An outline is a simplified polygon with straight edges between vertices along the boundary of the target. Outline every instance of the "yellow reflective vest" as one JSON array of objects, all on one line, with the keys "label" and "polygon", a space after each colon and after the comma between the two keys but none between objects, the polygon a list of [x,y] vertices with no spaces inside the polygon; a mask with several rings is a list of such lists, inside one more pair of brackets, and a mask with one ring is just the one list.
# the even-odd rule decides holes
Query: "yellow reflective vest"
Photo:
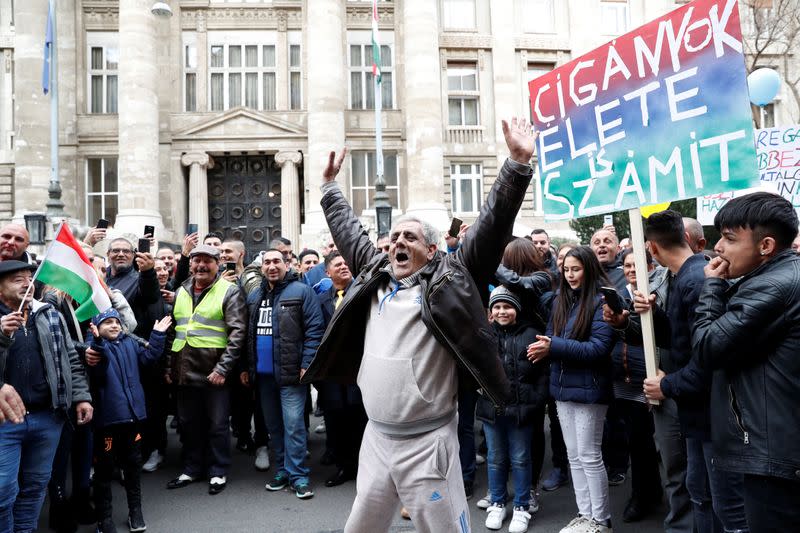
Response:
[{"label": "yellow reflective vest", "polygon": [[188,343],[190,347],[201,348],[219,348],[224,349],[227,345],[226,325],[223,312],[223,300],[229,288],[233,283],[219,277],[193,310],[193,298],[183,286],[179,288],[175,301],[173,313],[176,322],[175,331],[175,337],[172,347],[172,352],[178,352]]}]

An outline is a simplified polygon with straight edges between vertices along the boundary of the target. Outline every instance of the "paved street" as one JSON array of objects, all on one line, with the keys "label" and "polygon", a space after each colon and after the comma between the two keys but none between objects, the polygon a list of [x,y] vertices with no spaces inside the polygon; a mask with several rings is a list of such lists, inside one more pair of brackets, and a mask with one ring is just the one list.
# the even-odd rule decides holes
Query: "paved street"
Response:
[{"label": "paved street", "polygon": [[[355,481],[333,488],[324,488],[324,479],[333,472],[333,467],[321,467],[318,462],[324,450],[324,436],[312,432],[310,443],[313,487],[317,493],[312,500],[301,501],[288,491],[273,493],[265,491],[264,484],[274,472],[260,473],[254,470],[252,458],[234,449],[234,463],[226,491],[216,496],[208,495],[206,481],[178,490],[165,490],[166,482],[179,473],[179,448],[174,430],[170,430],[170,445],[165,467],[152,474],[143,474],[144,513],[149,533],[176,532],[205,533],[217,532],[246,533],[256,532],[295,533],[339,532],[343,529],[355,492]],[[540,510],[531,522],[530,533],[558,532],[572,517],[576,511],[574,499],[570,486],[551,493],[542,493]],[[645,533],[661,531],[661,516],[633,525],[622,523],[621,516],[630,488],[629,483],[611,489],[612,511],[615,531]],[[473,505],[486,489],[486,468],[479,465],[475,496],[470,503],[473,532],[484,532],[485,512]],[[127,531],[124,490],[115,483],[114,514],[120,532]],[[391,532],[413,532],[411,522],[400,519],[399,511]],[[46,508],[40,523],[40,531],[46,531]],[[85,526],[78,530],[82,533],[92,532],[93,528]],[[312,429],[319,420],[312,418]],[[546,471],[550,466],[549,457],[545,464]],[[508,531],[506,522],[502,531]]]}]

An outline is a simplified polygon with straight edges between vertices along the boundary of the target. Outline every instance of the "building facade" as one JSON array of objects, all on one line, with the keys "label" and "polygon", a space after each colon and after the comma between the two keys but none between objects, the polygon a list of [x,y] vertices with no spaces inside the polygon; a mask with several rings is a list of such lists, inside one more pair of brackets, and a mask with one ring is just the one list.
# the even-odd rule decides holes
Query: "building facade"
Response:
[{"label": "building facade", "polygon": [[[318,246],[327,229],[319,206],[321,174],[330,151],[347,146],[351,153],[338,180],[367,227],[374,231],[375,124],[371,42],[371,0],[167,0],[174,14],[166,19],[150,13],[152,0],[57,0],[56,22],[59,107],[59,177],[66,212],[81,225],[93,225],[99,217],[109,219],[118,231],[140,234],[145,223],[154,225],[160,240],[178,243],[189,222],[243,240],[251,251],[265,247],[272,236],[283,235],[303,246]],[[396,214],[416,213],[447,229],[451,215],[472,222],[506,155],[499,119],[530,114],[526,82],[610,39],[687,2],[680,0],[381,0],[378,6],[382,61],[383,143],[387,189]],[[0,0],[0,220],[21,220],[25,213],[44,211],[50,177],[50,99],[42,93],[42,55],[48,0]],[[519,214],[519,234],[544,224],[538,175]],[[769,112],[776,123],[789,123],[797,110],[784,95]],[[570,235],[567,225],[547,225],[555,236]]]}]

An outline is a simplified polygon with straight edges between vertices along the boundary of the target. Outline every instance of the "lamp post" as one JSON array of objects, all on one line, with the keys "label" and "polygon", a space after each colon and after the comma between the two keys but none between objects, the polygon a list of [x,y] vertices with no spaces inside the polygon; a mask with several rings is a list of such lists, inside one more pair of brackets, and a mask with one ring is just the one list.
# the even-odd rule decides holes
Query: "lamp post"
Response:
[{"label": "lamp post", "polygon": [[386,184],[383,176],[379,174],[376,178],[375,185],[374,206],[376,217],[377,233],[378,237],[388,234],[391,227],[392,211],[392,207],[389,201],[389,196],[386,192]]},{"label": "lamp post", "polygon": [[24,215],[25,225],[29,235],[29,243],[33,245],[41,245],[45,244],[47,235],[47,215],[43,213],[29,213]]}]

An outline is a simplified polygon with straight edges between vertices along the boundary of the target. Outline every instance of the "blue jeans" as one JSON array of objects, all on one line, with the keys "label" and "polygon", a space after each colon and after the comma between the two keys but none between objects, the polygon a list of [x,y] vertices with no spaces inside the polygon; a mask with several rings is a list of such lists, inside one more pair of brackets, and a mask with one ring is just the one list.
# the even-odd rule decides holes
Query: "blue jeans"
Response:
[{"label": "blue jeans", "polygon": [[459,458],[462,471],[462,477],[464,481],[470,483],[474,482],[476,467],[476,450],[474,433],[475,419],[475,411],[478,395],[477,391],[469,390],[465,390],[459,392],[458,399],[458,422],[457,429],[459,445]]},{"label": "blue jeans", "polygon": [[53,460],[60,437],[65,418],[62,413],[50,411],[42,411],[27,414],[23,422],[19,424],[5,423],[0,425],[0,532],[30,532],[36,529],[48,482],[50,478]]},{"label": "blue jeans", "polygon": [[510,466],[514,495],[514,507],[521,506],[527,508],[530,502],[530,493],[532,480],[531,465],[531,452],[532,426],[517,427],[515,421],[511,418],[503,416],[497,416],[494,423],[484,423],[484,431],[486,436],[488,449],[488,479],[491,502],[505,504],[507,500],[507,480]]},{"label": "blue jeans", "polygon": [[715,468],[712,463],[712,442],[695,438],[686,438],[687,456],[687,469],[686,484],[693,505],[696,530],[700,533],[744,533],[749,532],[744,505],[743,488],[743,475],[725,471]]},{"label": "blue jeans", "polygon": [[273,376],[258,374],[257,384],[265,422],[270,436],[270,443],[273,451],[277,472],[287,474],[293,484],[308,483],[310,470],[305,464],[305,457],[307,449],[307,432],[304,420],[304,414],[307,389],[306,385],[279,386]]}]

